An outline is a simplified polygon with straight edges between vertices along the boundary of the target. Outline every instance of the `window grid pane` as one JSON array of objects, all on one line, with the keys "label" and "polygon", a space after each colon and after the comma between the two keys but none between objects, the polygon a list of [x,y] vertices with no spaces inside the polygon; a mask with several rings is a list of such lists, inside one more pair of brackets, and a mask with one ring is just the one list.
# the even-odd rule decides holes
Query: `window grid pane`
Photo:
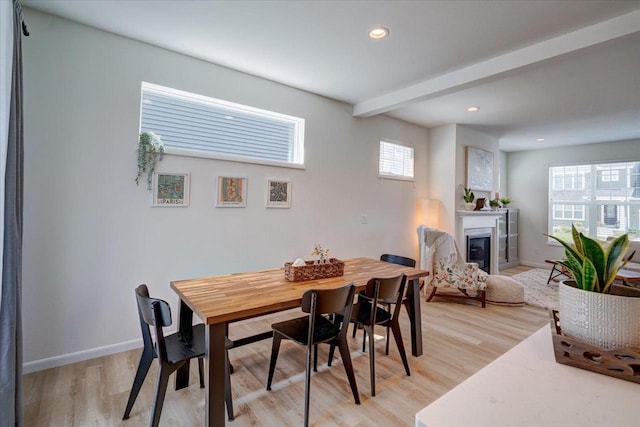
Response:
[{"label": "window grid pane", "polygon": [[165,147],[187,150],[190,152],[211,153],[229,156],[297,164],[303,164],[301,131],[305,120],[267,111],[154,85],[142,83],[141,132],[150,131],[160,135]]},{"label": "window grid pane", "polygon": [[550,208],[549,233],[571,241],[571,224],[575,224],[578,228],[591,237],[602,239],[628,233],[631,240],[640,240],[640,162],[621,162],[603,164],[550,167],[549,180],[549,204]]},{"label": "window grid pane", "polygon": [[414,178],[414,151],[413,147],[398,144],[380,140],[380,142],[379,175],[388,176],[410,178]]}]

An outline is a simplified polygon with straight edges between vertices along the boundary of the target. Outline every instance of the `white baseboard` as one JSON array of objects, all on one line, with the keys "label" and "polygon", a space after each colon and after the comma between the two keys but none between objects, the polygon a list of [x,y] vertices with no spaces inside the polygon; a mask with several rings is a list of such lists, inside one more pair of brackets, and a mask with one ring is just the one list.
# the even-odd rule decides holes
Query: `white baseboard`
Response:
[{"label": "white baseboard", "polygon": [[129,341],[115,344],[81,351],[29,362],[23,363],[23,373],[26,374],[46,369],[65,365],[108,355],[143,347],[142,338]]}]

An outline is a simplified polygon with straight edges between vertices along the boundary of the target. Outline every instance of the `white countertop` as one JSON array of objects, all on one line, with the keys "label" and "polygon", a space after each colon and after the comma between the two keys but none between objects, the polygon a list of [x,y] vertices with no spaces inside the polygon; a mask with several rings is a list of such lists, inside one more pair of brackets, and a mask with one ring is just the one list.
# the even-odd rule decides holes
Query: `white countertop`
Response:
[{"label": "white countertop", "polygon": [[480,427],[484,426],[501,427],[591,426],[614,427],[640,427],[640,384],[622,380],[585,370],[555,363],[550,326],[547,325],[459,385],[416,414],[416,427]]}]

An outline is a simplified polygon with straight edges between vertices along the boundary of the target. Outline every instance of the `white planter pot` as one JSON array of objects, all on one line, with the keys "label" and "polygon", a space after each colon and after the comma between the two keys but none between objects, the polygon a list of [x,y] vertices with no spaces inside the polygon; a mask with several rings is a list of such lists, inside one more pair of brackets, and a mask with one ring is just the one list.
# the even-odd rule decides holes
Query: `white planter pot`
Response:
[{"label": "white planter pot", "polygon": [[465,203],[464,206],[466,211],[473,211],[475,209],[476,205],[476,204],[472,202],[467,202],[469,203]]},{"label": "white planter pot", "polygon": [[561,282],[559,286],[559,309],[560,323],[563,333],[569,336],[604,349],[621,349],[640,350],[640,298],[604,294],[582,290]]}]

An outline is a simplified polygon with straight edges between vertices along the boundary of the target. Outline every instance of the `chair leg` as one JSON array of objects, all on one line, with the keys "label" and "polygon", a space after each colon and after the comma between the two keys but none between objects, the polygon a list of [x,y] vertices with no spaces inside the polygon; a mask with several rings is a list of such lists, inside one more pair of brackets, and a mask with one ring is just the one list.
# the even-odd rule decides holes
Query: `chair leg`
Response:
[{"label": "chair leg", "polygon": [[313,365],[313,371],[316,372],[317,372],[317,368],[318,350],[318,346],[316,343],[314,346]]},{"label": "chair leg", "polygon": [[332,361],[334,354],[336,345],[335,343],[331,343],[329,351],[328,360],[328,366],[330,367],[332,363]]},{"label": "chair leg", "polygon": [[411,376],[410,371],[406,353],[402,339],[401,332],[399,324],[395,318],[395,321],[391,323],[392,332],[398,348],[407,376]]},{"label": "chair leg", "polygon": [[205,388],[204,377],[204,359],[202,358],[198,358],[198,368],[199,372],[200,388]]},{"label": "chair leg", "polygon": [[145,348],[142,353],[130,394],[123,417],[123,420],[128,419],[133,406],[146,377],[146,376],[154,358],[153,354],[153,350]]},{"label": "chair leg", "polygon": [[367,331],[366,327],[363,327],[363,336],[362,351],[363,353],[366,352],[366,345],[367,335]]},{"label": "chair leg", "polygon": [[486,291],[484,290],[478,292],[480,292],[480,293],[482,308],[486,308]]},{"label": "chair leg", "polygon": [[225,397],[228,417],[229,421],[234,421],[234,414],[232,398],[231,390],[230,373],[230,369],[231,367],[228,356],[228,351],[225,352]]},{"label": "chair leg", "polygon": [[273,337],[272,350],[269,369],[267,388],[267,390],[271,390],[271,386],[276,364],[277,357],[279,352],[280,344],[282,337],[280,334],[274,331]]},{"label": "chair leg", "polygon": [[373,327],[366,327],[365,331],[366,330],[369,334],[369,353],[370,375],[371,395],[375,397],[375,347],[374,332]]},{"label": "chair leg", "polygon": [[166,393],[169,377],[173,371],[167,369],[166,370],[164,366],[160,366],[157,381],[154,401],[154,405],[151,418],[150,427],[156,427],[158,426]]},{"label": "chair leg", "polygon": [[337,344],[343,361],[343,363],[355,401],[356,404],[360,404],[359,394],[358,392],[356,380],[354,372],[348,344],[345,340],[339,340]]},{"label": "chair leg", "polygon": [[[305,395],[304,418],[304,426],[308,427],[309,423],[309,414],[310,392],[310,388],[312,355],[312,351],[311,346],[307,346],[306,351],[306,361],[305,384]],[[314,353],[317,352],[317,345],[314,346]],[[314,366],[315,364],[315,358],[314,360]],[[314,368],[315,371],[315,365]]]},{"label": "chair leg", "polygon": [[386,331],[386,340],[385,351],[385,355],[389,355],[389,343],[390,327],[387,326]]},{"label": "chair leg", "polygon": [[429,296],[427,297],[426,302],[430,302],[435,295],[437,290],[437,287],[435,286],[433,286],[433,289]]}]

